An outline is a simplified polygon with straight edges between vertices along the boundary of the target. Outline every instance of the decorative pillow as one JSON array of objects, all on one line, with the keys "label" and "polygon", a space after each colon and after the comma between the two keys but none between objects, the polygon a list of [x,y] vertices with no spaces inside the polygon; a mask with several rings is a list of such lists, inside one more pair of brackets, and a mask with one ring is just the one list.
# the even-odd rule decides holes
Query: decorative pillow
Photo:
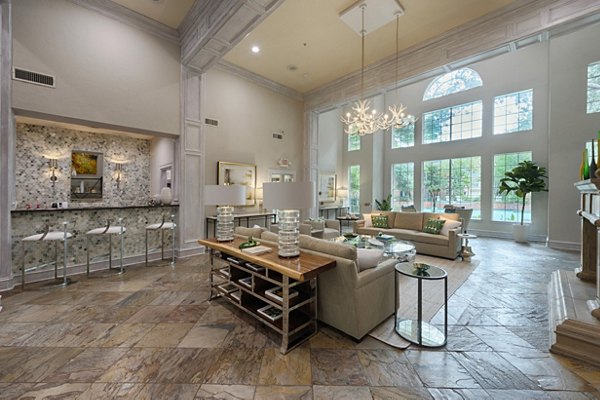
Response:
[{"label": "decorative pillow", "polygon": [[433,234],[440,234],[441,230],[444,225],[446,221],[447,220],[434,218],[429,218],[425,225],[423,229],[423,232]]},{"label": "decorative pillow", "polygon": [[376,267],[382,258],[384,253],[383,249],[375,249],[357,248],[357,264],[359,271],[361,271],[372,268]]},{"label": "decorative pillow", "polygon": [[448,236],[450,230],[457,228],[461,226],[461,222],[459,221],[449,220],[445,220],[445,222],[443,226],[440,231],[440,234],[444,236]]},{"label": "decorative pillow", "polygon": [[372,222],[372,226],[375,228],[388,228],[388,216],[384,215],[372,215],[371,218]]},{"label": "decorative pillow", "polygon": [[364,226],[365,227],[373,227],[372,222],[371,215],[373,214],[363,214],[363,220],[365,221]]}]

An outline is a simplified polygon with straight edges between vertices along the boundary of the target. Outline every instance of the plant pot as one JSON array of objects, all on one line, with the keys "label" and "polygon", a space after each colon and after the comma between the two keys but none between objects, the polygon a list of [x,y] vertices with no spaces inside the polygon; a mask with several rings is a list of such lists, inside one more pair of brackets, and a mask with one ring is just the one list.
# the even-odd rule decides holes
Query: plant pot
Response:
[{"label": "plant pot", "polygon": [[521,243],[527,243],[528,225],[514,224],[513,226],[512,224],[513,230],[513,237],[516,242]]}]

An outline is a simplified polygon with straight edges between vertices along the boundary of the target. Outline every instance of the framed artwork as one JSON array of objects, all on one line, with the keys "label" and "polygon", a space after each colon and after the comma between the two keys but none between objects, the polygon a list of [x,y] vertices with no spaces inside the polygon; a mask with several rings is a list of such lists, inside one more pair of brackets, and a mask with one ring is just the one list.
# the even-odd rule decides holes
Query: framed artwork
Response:
[{"label": "framed artwork", "polygon": [[72,153],[72,176],[83,177],[101,177],[103,172],[103,160],[102,153],[74,150]]},{"label": "framed artwork", "polygon": [[336,198],[336,177],[335,173],[320,173],[319,176],[318,188],[319,202],[335,202]]},{"label": "framed artwork", "polygon": [[251,206],[255,205],[256,197],[255,199],[256,177],[256,165],[231,162],[219,161],[218,164],[217,183],[220,185],[226,185],[237,184],[246,186],[246,206]]},{"label": "framed artwork", "polygon": [[269,172],[270,178],[270,182],[291,182],[295,181],[295,173],[294,171],[286,170],[278,170],[270,169]]}]

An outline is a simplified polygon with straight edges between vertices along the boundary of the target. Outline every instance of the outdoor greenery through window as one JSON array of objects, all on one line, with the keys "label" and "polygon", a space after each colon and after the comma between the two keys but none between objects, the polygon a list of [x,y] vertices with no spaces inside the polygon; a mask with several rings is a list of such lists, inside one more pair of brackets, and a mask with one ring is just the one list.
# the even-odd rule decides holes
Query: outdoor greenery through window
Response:
[{"label": "outdoor greenery through window", "polygon": [[482,136],[482,101],[479,100],[474,102],[450,107],[425,113],[423,115],[423,143],[425,144],[467,139]]},{"label": "outdoor greenery through window", "polygon": [[444,205],[451,205],[473,209],[472,219],[481,219],[481,156],[440,160],[424,161],[423,166],[422,211],[440,212]]},{"label": "outdoor greenery through window", "polygon": [[593,113],[600,112],[600,61],[593,63],[588,65],[587,72],[587,113]]},{"label": "outdoor greenery through window", "polygon": [[392,164],[391,169],[392,169],[391,192],[392,196],[391,200],[392,204],[392,209],[396,211],[401,211],[401,206],[414,205],[414,165],[413,161],[408,163]]},{"label": "outdoor greenery through window", "polygon": [[414,136],[415,124],[410,124],[406,126],[401,128],[393,128],[391,140],[392,140],[391,147],[392,149],[410,147],[414,146]]},{"label": "outdoor greenery through window", "polygon": [[349,167],[348,171],[349,181],[349,212],[354,214],[360,213],[360,165],[353,165]]},{"label": "outdoor greenery through window", "polygon": [[447,73],[438,77],[431,82],[426,89],[423,97],[423,101],[441,97],[479,87],[483,85],[482,79],[478,73],[472,69],[468,68],[464,68]]},{"label": "outdoor greenery through window", "polygon": [[360,136],[356,134],[352,134],[348,136],[348,151],[351,151],[360,150],[360,144],[361,144],[360,140]]},{"label": "outdoor greenery through window", "polygon": [[503,134],[531,130],[533,123],[533,89],[527,90],[495,97],[494,102],[494,134]]},{"label": "outdoor greenery through window", "polygon": [[[500,183],[500,179],[505,177],[504,173],[510,171],[522,161],[532,161],[532,151],[526,151],[524,152],[501,154],[494,155],[493,176],[493,188],[494,192],[492,210],[492,221],[511,221],[516,223],[520,221],[520,208],[523,200],[519,198],[513,193],[502,195],[498,194],[498,190]],[[524,215],[524,222],[531,222],[531,196],[528,196]]]}]

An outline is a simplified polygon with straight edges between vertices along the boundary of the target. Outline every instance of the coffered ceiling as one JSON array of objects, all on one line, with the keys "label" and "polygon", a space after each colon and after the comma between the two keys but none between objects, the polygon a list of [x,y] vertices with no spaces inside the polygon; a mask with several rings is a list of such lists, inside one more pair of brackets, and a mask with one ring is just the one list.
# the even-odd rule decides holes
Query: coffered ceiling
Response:
[{"label": "coffered ceiling", "polygon": [[[356,0],[287,0],[224,56],[225,61],[302,93],[310,91],[336,79],[361,69],[361,37],[340,18],[340,13],[355,5]],[[399,0],[405,14],[400,18],[399,41],[400,51],[443,34],[452,29],[498,10],[515,2],[514,0]],[[195,0],[112,0],[117,3],[171,27],[178,27]],[[365,64],[371,64],[391,56],[395,53],[396,42],[396,24],[393,15],[386,24],[365,35]],[[378,3],[390,0],[370,0],[364,14],[375,13],[379,8]],[[252,46],[259,46],[260,50],[257,54],[251,51]]]}]

